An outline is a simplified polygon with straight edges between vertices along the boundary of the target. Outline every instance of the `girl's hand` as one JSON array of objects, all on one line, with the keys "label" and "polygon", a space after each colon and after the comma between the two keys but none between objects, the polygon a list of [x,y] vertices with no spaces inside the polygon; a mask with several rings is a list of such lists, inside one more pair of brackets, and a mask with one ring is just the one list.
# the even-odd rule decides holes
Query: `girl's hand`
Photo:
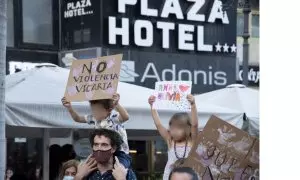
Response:
[{"label": "girl's hand", "polygon": [[154,101],[155,103],[156,97],[152,95],[152,96],[149,97],[148,102],[152,108]]},{"label": "girl's hand", "polygon": [[187,99],[191,105],[194,105],[195,103],[195,99],[193,95],[189,94],[188,96],[187,94]]},{"label": "girl's hand", "polygon": [[69,109],[72,107],[71,104],[72,103],[65,98],[67,97],[63,97],[61,101],[62,101],[63,106]]},{"label": "girl's hand", "polygon": [[120,95],[117,93],[116,92],[113,96],[113,102],[114,106],[117,106],[119,102],[120,98]]}]

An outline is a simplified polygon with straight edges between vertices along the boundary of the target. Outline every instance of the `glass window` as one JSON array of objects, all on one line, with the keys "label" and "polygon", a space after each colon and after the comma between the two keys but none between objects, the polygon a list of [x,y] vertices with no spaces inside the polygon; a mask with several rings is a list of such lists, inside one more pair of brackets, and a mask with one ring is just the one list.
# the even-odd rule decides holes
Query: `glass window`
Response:
[{"label": "glass window", "polygon": [[79,44],[77,43],[81,43],[81,31],[79,30],[75,30],[74,33],[74,43]]},{"label": "glass window", "polygon": [[156,141],[155,142],[155,163],[154,168],[155,166],[155,172],[163,174],[165,166],[167,162],[168,158],[168,149],[167,145],[164,140],[158,140]]},{"label": "glass window", "polygon": [[22,7],[23,17],[22,15],[23,21],[23,42],[25,43],[46,44],[50,45],[53,44],[53,33],[52,2],[51,0],[23,0]]},{"label": "glass window", "polygon": [[252,15],[252,36],[255,37],[259,37],[259,15],[255,14],[257,15]]},{"label": "glass window", "polygon": [[244,23],[244,17],[242,13],[238,13],[237,16],[237,36],[242,36],[243,35]]},{"label": "glass window", "polygon": [[74,43],[77,44],[82,43],[86,43],[90,42],[91,32],[89,28],[88,29],[78,30],[74,30]]},{"label": "glass window", "polygon": [[7,167],[12,169],[14,172],[15,177],[16,175],[16,179],[27,179],[27,177],[30,179],[34,178],[37,171],[41,172],[43,152],[42,149],[42,139],[40,138],[29,139],[25,138],[8,138],[7,141]]},{"label": "glass window", "polygon": [[84,29],[83,32],[83,42],[85,43],[90,42],[90,38],[91,34],[90,29]]},{"label": "glass window", "polygon": [[7,3],[7,46],[12,47],[14,46],[14,17],[13,4],[13,0],[8,0]]},{"label": "glass window", "polygon": [[132,165],[133,169],[139,172],[147,172],[148,170],[148,155],[147,150],[146,141],[129,141],[130,153],[130,154],[132,157]]}]

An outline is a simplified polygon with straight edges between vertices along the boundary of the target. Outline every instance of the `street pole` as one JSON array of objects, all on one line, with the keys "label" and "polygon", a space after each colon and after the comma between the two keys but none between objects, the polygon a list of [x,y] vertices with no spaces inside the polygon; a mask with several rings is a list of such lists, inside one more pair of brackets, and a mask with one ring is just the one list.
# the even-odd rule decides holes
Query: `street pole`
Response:
[{"label": "street pole", "polygon": [[7,1],[5,0],[0,0],[0,179],[4,179],[5,175],[6,165],[6,146],[5,125],[5,86],[6,66],[6,48],[7,28],[7,14],[6,16],[7,8]]},{"label": "street pole", "polygon": [[244,0],[243,12],[244,16],[244,25],[243,42],[243,84],[246,86],[248,86],[248,80],[249,62],[249,42],[248,40],[250,36],[249,29],[249,17],[251,10],[250,4],[249,0]]}]

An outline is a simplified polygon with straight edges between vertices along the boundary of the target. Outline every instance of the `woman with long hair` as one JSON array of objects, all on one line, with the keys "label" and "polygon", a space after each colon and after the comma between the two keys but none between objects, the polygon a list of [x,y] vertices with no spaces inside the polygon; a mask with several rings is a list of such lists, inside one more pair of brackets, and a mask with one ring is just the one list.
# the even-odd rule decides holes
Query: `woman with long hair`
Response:
[{"label": "woman with long hair", "polygon": [[80,163],[76,160],[70,160],[64,163],[63,164],[60,171],[59,175],[58,180],[73,180],[77,172],[77,168],[79,164]]}]

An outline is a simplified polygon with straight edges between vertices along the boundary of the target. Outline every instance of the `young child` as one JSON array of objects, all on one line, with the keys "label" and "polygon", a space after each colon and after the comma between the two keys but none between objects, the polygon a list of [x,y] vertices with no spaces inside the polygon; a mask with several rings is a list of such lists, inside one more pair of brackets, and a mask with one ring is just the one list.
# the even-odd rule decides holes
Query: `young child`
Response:
[{"label": "young child", "polygon": [[91,115],[80,116],[72,107],[70,102],[64,97],[62,100],[63,105],[67,108],[74,121],[81,123],[85,123],[92,124],[97,128],[102,128],[114,130],[118,132],[121,136],[123,140],[123,143],[121,147],[121,151],[126,152],[124,153],[129,154],[129,149],[126,130],[122,124],[122,123],[126,122],[129,118],[128,112],[119,104],[120,95],[118,94],[113,95],[113,99],[109,99],[95,100],[90,101],[90,105],[92,113]]},{"label": "young child", "polygon": [[197,110],[194,97],[192,95],[188,95],[187,98],[191,105],[191,117],[186,113],[177,113],[172,116],[169,122],[169,130],[164,127],[163,126],[157,112],[153,107],[153,103],[155,102],[156,97],[154,96],[149,97],[149,103],[151,107],[152,116],[155,124],[160,134],[168,145],[168,161],[164,171],[163,180],[168,180],[170,173],[174,166],[174,163],[179,160],[184,160],[188,155],[192,147],[194,141],[196,140],[198,132],[198,119]]}]

